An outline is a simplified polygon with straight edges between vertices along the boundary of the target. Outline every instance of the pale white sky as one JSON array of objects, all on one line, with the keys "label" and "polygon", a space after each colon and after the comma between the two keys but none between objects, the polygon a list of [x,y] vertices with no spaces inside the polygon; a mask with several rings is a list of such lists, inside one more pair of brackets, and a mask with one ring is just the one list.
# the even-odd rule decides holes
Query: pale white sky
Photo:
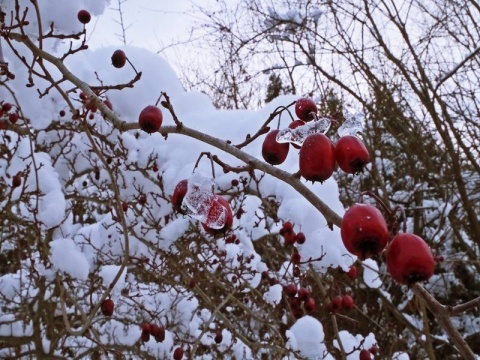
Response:
[{"label": "pale white sky", "polygon": [[[204,6],[213,0],[176,0],[172,1],[162,0],[128,0],[122,4],[124,19],[124,23],[127,27],[126,34],[127,45],[133,45],[147,48],[155,52],[175,42],[189,40],[189,30],[195,21],[201,14],[194,10],[194,5]],[[122,39],[115,34],[121,34],[121,26],[115,22],[119,20],[118,4],[118,0],[111,0],[111,5],[105,13],[90,24],[90,32],[89,45],[94,48],[106,45],[122,44]]]}]

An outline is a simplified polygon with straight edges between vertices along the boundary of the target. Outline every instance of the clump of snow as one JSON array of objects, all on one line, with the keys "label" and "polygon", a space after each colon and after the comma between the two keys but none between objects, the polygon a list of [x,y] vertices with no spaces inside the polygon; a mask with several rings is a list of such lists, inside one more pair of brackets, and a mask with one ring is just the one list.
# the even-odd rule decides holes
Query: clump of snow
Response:
[{"label": "clump of snow", "polygon": [[87,280],[90,269],[88,261],[72,239],[61,238],[52,241],[50,244],[51,250],[51,254],[50,259],[55,268],[66,273],[72,277],[81,280]]},{"label": "clump of snow", "polygon": [[297,320],[289,330],[288,335],[290,335],[289,339],[289,343],[293,350],[299,350],[302,355],[308,358],[315,359],[322,359],[325,354],[326,350],[325,344],[323,343],[324,339],[324,333],[322,324],[318,320],[311,316],[307,315]]},{"label": "clump of snow", "polygon": [[382,281],[380,278],[379,273],[379,269],[377,264],[374,260],[370,259],[367,259],[363,261],[364,272],[363,270],[363,279],[366,285],[371,288],[378,288],[382,286]]},{"label": "clump of snow", "polygon": [[273,305],[276,305],[280,303],[282,296],[282,285],[278,284],[277,284],[270,286],[268,290],[264,293],[264,297],[265,301]]},{"label": "clump of snow", "polygon": [[[108,288],[109,288],[113,281],[120,271],[121,267],[117,265],[105,265],[100,268],[99,275],[103,280],[103,285]],[[112,290],[112,293],[119,293],[123,289],[125,285],[127,272],[126,266],[123,271],[115,285]]]}]

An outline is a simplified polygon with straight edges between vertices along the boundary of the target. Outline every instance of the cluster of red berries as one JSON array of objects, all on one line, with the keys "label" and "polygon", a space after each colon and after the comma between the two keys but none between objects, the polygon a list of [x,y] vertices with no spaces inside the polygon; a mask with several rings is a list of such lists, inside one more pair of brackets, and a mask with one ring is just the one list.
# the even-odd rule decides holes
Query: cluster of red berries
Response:
[{"label": "cluster of red berries", "polygon": [[[306,137],[300,149],[299,158],[300,175],[309,181],[313,182],[318,181],[322,182],[331,177],[337,164],[345,173],[355,174],[363,171],[366,164],[370,162],[369,153],[362,141],[355,136],[349,135],[341,137],[335,145],[324,133],[315,133]],[[288,154],[290,143],[279,143],[276,138],[280,130],[272,130],[267,134],[262,146],[262,155],[265,161],[273,165],[278,165],[284,162]],[[317,107],[313,100],[306,98],[301,98],[295,102],[295,112],[299,119],[292,122],[288,128],[293,129],[303,125],[310,121],[317,119]]]},{"label": "cluster of red berries", "polygon": [[[212,235],[223,235],[233,226],[233,213],[229,203],[226,199],[216,194],[212,194],[207,205],[208,210],[205,222],[202,222],[202,226],[206,232]],[[182,207],[183,200],[188,190],[188,180],[184,179],[177,184],[172,195],[172,205],[174,210],[184,215],[185,213]],[[226,215],[224,225],[219,229],[210,227],[208,224],[217,223],[224,212]]]},{"label": "cluster of red berries", "polygon": [[310,290],[302,286],[299,290],[293,282],[283,287],[283,290],[286,295],[287,296],[291,311],[294,317],[298,319],[305,315],[304,313],[310,314],[314,312],[316,308],[316,304],[315,300],[312,296]]},{"label": "cluster of red berries", "polygon": [[416,235],[408,233],[402,233],[398,234],[389,242],[389,232],[387,224],[382,214],[375,206],[367,204],[355,204],[346,211],[341,224],[341,238],[347,250],[353,254],[358,256],[362,260],[379,254],[386,248],[386,261],[387,269],[393,279],[402,284],[411,285],[416,282],[428,280],[434,274],[435,261],[431,249],[423,239]]},{"label": "cluster of red berries", "polygon": [[165,339],[165,329],[163,326],[155,324],[149,323],[145,323],[140,327],[142,328],[141,339],[144,343],[149,341],[151,336],[157,341],[155,342],[163,342]]},{"label": "cluster of red berries", "polygon": [[338,295],[332,298],[330,302],[326,306],[328,311],[332,313],[336,313],[341,310],[344,309],[348,310],[354,308],[355,304],[353,298],[348,294],[346,294],[342,296]]},{"label": "cluster of red berries", "polygon": [[370,349],[362,349],[359,354],[359,360],[371,360],[371,355],[375,355],[378,354],[378,350],[379,350],[377,345],[373,345]]},{"label": "cluster of red berries", "polygon": [[293,229],[293,225],[291,222],[287,221],[288,222],[283,223],[282,227],[279,232],[279,233],[284,239],[286,244],[290,245],[294,245],[296,243],[301,244],[305,243],[306,239],[306,238],[303,232],[300,232],[296,233]]},{"label": "cluster of red berries", "polygon": [[[8,121],[12,124],[14,124],[18,121],[20,117],[18,112],[10,112],[13,108],[12,104],[11,104],[7,102],[2,102],[0,108],[0,117],[7,117]],[[4,121],[0,121],[0,129],[6,128],[5,127]]]}]

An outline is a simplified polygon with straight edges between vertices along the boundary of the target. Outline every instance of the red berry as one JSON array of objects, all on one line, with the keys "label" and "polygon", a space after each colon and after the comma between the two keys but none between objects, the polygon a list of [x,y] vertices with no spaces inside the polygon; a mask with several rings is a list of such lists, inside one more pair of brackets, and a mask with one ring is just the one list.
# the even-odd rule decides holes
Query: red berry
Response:
[{"label": "red berry", "polygon": [[297,319],[299,319],[304,316],[304,310],[300,307],[298,308],[292,308],[292,315]]},{"label": "red berry", "polygon": [[143,325],[142,323],[141,329],[142,327],[142,331],[149,333],[150,333],[151,329],[151,325],[148,323],[144,323]]},{"label": "red berry", "polygon": [[17,113],[11,113],[9,116],[9,121],[13,124],[14,124],[18,121],[19,117],[19,114]]},{"label": "red berry", "polygon": [[306,301],[310,296],[310,291],[306,288],[300,288],[298,291],[298,296],[299,300],[304,301]]},{"label": "red berry", "polygon": [[262,145],[262,155],[265,161],[272,165],[278,165],[284,162],[288,154],[289,150],[289,143],[281,143],[277,142],[276,138],[279,130],[272,130],[266,136]]},{"label": "red berry", "polygon": [[[204,230],[210,234],[215,235],[223,234],[230,229],[233,223],[233,214],[230,206],[227,200],[220,196],[215,195],[208,211],[206,223],[201,223]],[[209,227],[207,224],[213,224],[220,220],[220,218],[224,212],[224,208],[226,210],[225,217],[225,222],[223,227],[218,229]]]},{"label": "red berry", "polygon": [[138,198],[138,203],[143,206],[144,205],[147,203],[147,199],[146,195],[142,195],[144,194],[140,195],[139,200]]},{"label": "red berry", "polygon": [[101,305],[101,311],[104,316],[112,316],[113,314],[114,308],[114,304],[113,300],[109,299],[107,299],[103,301]]},{"label": "red berry", "polygon": [[293,229],[293,225],[290,221],[286,221],[288,222],[283,223],[282,228],[283,230],[289,232],[287,231],[292,231]]},{"label": "red berry", "polygon": [[294,231],[290,230],[291,231],[287,231],[283,234],[285,241],[285,243],[289,245],[294,245],[296,240],[296,235]]},{"label": "red berry", "polygon": [[176,360],[181,360],[183,357],[183,353],[184,353],[182,348],[178,347],[174,350],[173,357],[173,359]]},{"label": "red berry", "polygon": [[149,105],[142,110],[139,116],[138,122],[140,129],[150,134],[157,132],[160,128],[162,123],[163,117],[161,110],[157,106]]},{"label": "red berry", "polygon": [[309,98],[301,98],[295,102],[295,112],[299,119],[304,121],[306,122],[310,121],[314,119],[317,112],[317,107],[315,103]]},{"label": "red berry", "polygon": [[321,133],[317,133],[308,136],[305,140],[299,152],[299,159],[300,173],[306,180],[314,182],[314,181],[318,181],[322,182],[326,180],[332,175],[335,168],[335,149],[333,144],[330,139]]},{"label": "red berry", "polygon": [[223,338],[222,332],[220,329],[216,334],[214,338],[215,343],[219,344],[220,343],[222,342]]},{"label": "red berry", "polygon": [[355,279],[357,276],[358,271],[356,267],[353,264],[351,267],[350,265],[348,272],[346,273],[348,277],[352,278],[350,279]]},{"label": "red berry", "polygon": [[17,174],[12,177],[12,188],[15,188],[21,186],[21,179],[20,175]]},{"label": "red berry", "polygon": [[185,213],[182,208],[182,203],[188,189],[188,181],[189,180],[185,179],[179,182],[176,186],[174,190],[174,192],[172,196],[172,205],[174,210],[178,212],[183,214]]},{"label": "red berry", "polygon": [[380,253],[386,247],[389,237],[388,229],[384,218],[380,211],[374,206],[367,204],[355,204],[346,211],[341,224],[341,235],[344,245],[349,252],[360,257],[362,260]]},{"label": "red berry", "polygon": [[364,349],[362,351],[361,349],[359,356],[359,360],[371,360],[371,354],[368,350]]},{"label": "red berry", "polygon": [[115,50],[111,57],[112,65],[117,68],[121,68],[125,65],[127,60],[125,52],[121,50]]},{"label": "red berry", "polygon": [[150,339],[150,335],[149,331],[146,331],[142,330],[141,335],[141,340],[144,342],[148,342]]},{"label": "red berry", "polygon": [[295,297],[295,296],[297,293],[297,286],[295,284],[291,283],[283,287],[285,293],[286,293],[288,297]]},{"label": "red berry", "polygon": [[298,252],[294,252],[293,254],[292,252],[291,258],[291,262],[294,264],[299,264],[301,260],[301,256]]},{"label": "red berry", "polygon": [[313,297],[310,297],[306,299],[304,303],[304,308],[307,313],[311,313],[315,310],[316,306],[316,305],[315,301]]},{"label": "red berry", "polygon": [[336,160],[340,168],[345,172],[351,174],[355,174],[363,171],[366,164],[370,162],[369,154],[367,149],[363,143],[358,137],[354,136],[342,136],[337,142],[335,146],[335,152]]},{"label": "red berry", "polygon": [[77,15],[78,20],[83,24],[86,24],[90,22],[91,18],[91,17],[90,13],[86,10],[80,10]]},{"label": "red berry", "polygon": [[421,281],[426,281],[433,275],[435,266],[435,261],[430,248],[422,238],[416,235],[407,233],[402,233],[395,236],[388,247],[386,257],[387,270],[391,275],[393,279],[402,284],[411,285],[416,282]]},{"label": "red berry", "polygon": [[374,355],[378,354],[379,349],[377,345],[375,343],[369,350],[370,353]]},{"label": "red berry", "polygon": [[3,103],[1,107],[4,112],[8,112],[12,109],[12,105],[11,104],[7,102],[8,103]]},{"label": "red berry", "polygon": [[160,326],[155,324],[151,324],[150,327],[150,334],[155,338],[156,342],[163,342],[165,339],[165,328],[162,326]]},{"label": "red berry", "polygon": [[128,203],[126,202],[122,202],[122,210],[125,212],[129,211],[128,210]]},{"label": "red berry", "polygon": [[342,299],[342,307],[346,309],[352,309],[354,306],[354,302],[353,298],[349,295],[344,295]]},{"label": "red berry", "polygon": [[304,244],[306,240],[306,238],[303,232],[298,232],[300,233],[297,233],[295,237],[295,241],[299,244]]},{"label": "red berry", "polygon": [[339,295],[336,295],[331,301],[329,305],[329,310],[333,313],[335,313],[341,309],[343,304],[343,297]]},{"label": "red berry", "polygon": [[60,110],[59,115],[60,117],[64,117],[66,114],[67,113],[63,110]]},{"label": "red berry", "polygon": [[[299,120],[300,119],[293,121],[289,124],[288,128],[293,129],[294,129],[301,126],[305,125],[305,121]],[[302,147],[296,144],[292,143],[291,144],[294,148],[299,149]]]}]

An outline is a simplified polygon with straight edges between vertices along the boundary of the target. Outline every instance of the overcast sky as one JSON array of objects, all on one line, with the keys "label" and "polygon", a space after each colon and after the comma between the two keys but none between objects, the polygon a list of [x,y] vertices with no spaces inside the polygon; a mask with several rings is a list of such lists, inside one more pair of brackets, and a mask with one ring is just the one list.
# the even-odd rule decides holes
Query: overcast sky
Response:
[{"label": "overcast sky", "polygon": [[[194,10],[193,2],[197,5],[207,4],[210,0],[176,0],[172,1],[160,0],[126,0],[122,6],[125,26],[127,27],[126,34],[127,44],[147,48],[156,52],[177,41],[186,41],[189,37],[189,30],[200,14]],[[116,44],[122,44],[121,33],[121,27],[116,21],[120,20],[118,9],[118,0],[112,0],[109,10],[92,24],[89,44],[93,47]]]}]

